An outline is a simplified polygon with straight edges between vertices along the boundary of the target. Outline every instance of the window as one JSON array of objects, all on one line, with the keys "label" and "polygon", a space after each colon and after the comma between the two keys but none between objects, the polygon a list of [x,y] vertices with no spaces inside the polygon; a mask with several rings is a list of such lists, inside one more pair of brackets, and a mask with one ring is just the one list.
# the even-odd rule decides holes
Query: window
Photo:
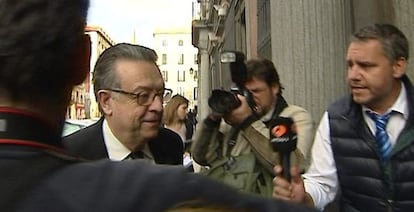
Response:
[{"label": "window", "polygon": [[181,38],[178,42],[179,47],[180,46],[183,46],[183,40]]},{"label": "window", "polygon": [[162,54],[162,63],[163,65],[167,64],[167,54]]},{"label": "window", "polygon": [[196,70],[194,71],[193,80],[196,81],[198,80],[198,70]]},{"label": "window", "polygon": [[185,96],[185,88],[183,87],[178,87],[177,93],[180,95]]},{"label": "window", "polygon": [[184,65],[184,54],[180,54],[179,57],[178,64],[182,65],[183,63]]},{"label": "window", "polygon": [[194,64],[198,64],[198,54],[194,54]]},{"label": "window", "polygon": [[198,98],[198,87],[194,87],[193,92],[194,101],[195,100],[199,99]]},{"label": "window", "polygon": [[162,46],[167,46],[168,42],[167,44],[167,40],[163,40],[162,42]]},{"label": "window", "polygon": [[185,82],[185,71],[183,70],[178,70],[177,74],[178,74],[177,78],[178,80],[176,81],[181,82]]},{"label": "window", "polygon": [[162,74],[162,76],[165,82],[169,81],[168,80],[168,71],[165,71],[165,70],[161,72]]}]

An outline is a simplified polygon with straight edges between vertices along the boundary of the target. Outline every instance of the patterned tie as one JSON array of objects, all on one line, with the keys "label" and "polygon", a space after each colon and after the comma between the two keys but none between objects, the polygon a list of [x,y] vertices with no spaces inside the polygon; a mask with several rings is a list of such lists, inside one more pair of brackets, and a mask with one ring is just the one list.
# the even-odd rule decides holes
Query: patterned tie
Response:
[{"label": "patterned tie", "polygon": [[367,112],[368,114],[375,123],[376,125],[376,131],[375,135],[377,144],[380,150],[380,153],[383,161],[387,161],[389,158],[392,148],[392,147],[388,134],[386,130],[386,126],[391,114],[389,113],[388,113],[384,115],[379,115],[375,113],[371,112]]}]

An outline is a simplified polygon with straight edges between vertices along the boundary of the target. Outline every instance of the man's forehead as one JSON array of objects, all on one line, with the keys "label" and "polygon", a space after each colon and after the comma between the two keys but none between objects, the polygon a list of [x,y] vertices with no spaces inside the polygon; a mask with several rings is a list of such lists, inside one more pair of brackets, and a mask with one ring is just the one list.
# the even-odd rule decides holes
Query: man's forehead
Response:
[{"label": "man's forehead", "polygon": [[383,52],[383,48],[381,43],[379,40],[375,39],[370,39],[366,40],[360,40],[352,41],[349,45],[348,49],[348,53],[352,51],[357,51],[355,50],[364,51],[373,50],[377,52],[379,51]]},{"label": "man's forehead", "polygon": [[267,87],[267,85],[266,81],[255,77],[251,78],[253,79],[248,80],[245,84],[246,87],[254,88],[258,88]]},{"label": "man's forehead", "polygon": [[378,55],[386,56],[381,44],[378,40],[375,40],[371,39],[373,40],[361,41],[355,41],[351,43],[350,43],[349,47],[347,51],[347,59],[350,59],[350,57],[356,57],[354,56],[365,58],[369,58],[373,56],[380,56]]},{"label": "man's forehead", "polygon": [[159,91],[163,90],[165,86],[164,82],[162,78],[152,77],[147,77],[143,76],[135,78],[123,76],[120,82],[121,82],[121,87],[126,88],[133,91]]}]

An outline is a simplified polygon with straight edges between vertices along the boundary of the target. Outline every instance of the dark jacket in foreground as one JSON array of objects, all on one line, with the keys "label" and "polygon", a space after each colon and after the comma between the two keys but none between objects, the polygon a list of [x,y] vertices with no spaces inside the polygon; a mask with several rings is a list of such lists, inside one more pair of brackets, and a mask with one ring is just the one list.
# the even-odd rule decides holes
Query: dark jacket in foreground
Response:
[{"label": "dark jacket in foreground", "polygon": [[0,132],[0,205],[1,211],[33,211],[40,212],[57,211],[61,212],[94,211],[131,211],[158,212],[191,201],[205,202],[209,205],[220,204],[230,206],[234,208],[243,208],[247,211],[274,211],[309,211],[309,209],[283,202],[270,199],[264,199],[240,194],[234,190],[203,177],[189,173],[181,167],[173,166],[152,165],[136,160],[117,162],[106,160],[91,162],[83,162],[65,153],[60,144],[60,131],[47,126],[37,118],[29,116],[16,110],[0,108],[0,119],[8,126]]},{"label": "dark jacket in foreground", "polygon": [[407,92],[407,97],[409,109],[409,117],[403,130],[399,136],[397,142],[392,151],[390,160],[384,165],[380,162],[380,154],[375,139],[368,127],[363,120],[361,106],[352,101],[352,97],[348,96],[341,99],[330,106],[328,110],[330,126],[331,142],[334,158],[336,163],[337,173],[342,193],[342,211],[385,211],[412,211],[414,207],[414,99],[414,90],[406,75],[403,79]]},{"label": "dark jacket in foreground", "polygon": [[[103,122],[103,117],[100,120],[92,125],[85,128],[65,137],[63,143],[66,149],[71,153],[81,156],[86,159],[95,160],[109,158],[107,150],[104,141],[102,128]],[[181,139],[177,133],[165,128],[160,128],[158,136],[150,141],[149,142],[149,147],[154,159],[157,164],[182,165],[183,161],[183,145]]]}]

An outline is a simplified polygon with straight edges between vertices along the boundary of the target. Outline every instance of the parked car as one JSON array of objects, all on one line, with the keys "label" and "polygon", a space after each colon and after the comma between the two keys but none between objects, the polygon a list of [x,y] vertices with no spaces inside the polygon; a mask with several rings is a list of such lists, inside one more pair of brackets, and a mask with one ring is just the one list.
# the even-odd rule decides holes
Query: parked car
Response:
[{"label": "parked car", "polygon": [[71,119],[70,119],[65,120],[65,121],[63,129],[62,136],[65,136],[73,133],[96,122],[98,120],[86,119],[81,120]]}]

